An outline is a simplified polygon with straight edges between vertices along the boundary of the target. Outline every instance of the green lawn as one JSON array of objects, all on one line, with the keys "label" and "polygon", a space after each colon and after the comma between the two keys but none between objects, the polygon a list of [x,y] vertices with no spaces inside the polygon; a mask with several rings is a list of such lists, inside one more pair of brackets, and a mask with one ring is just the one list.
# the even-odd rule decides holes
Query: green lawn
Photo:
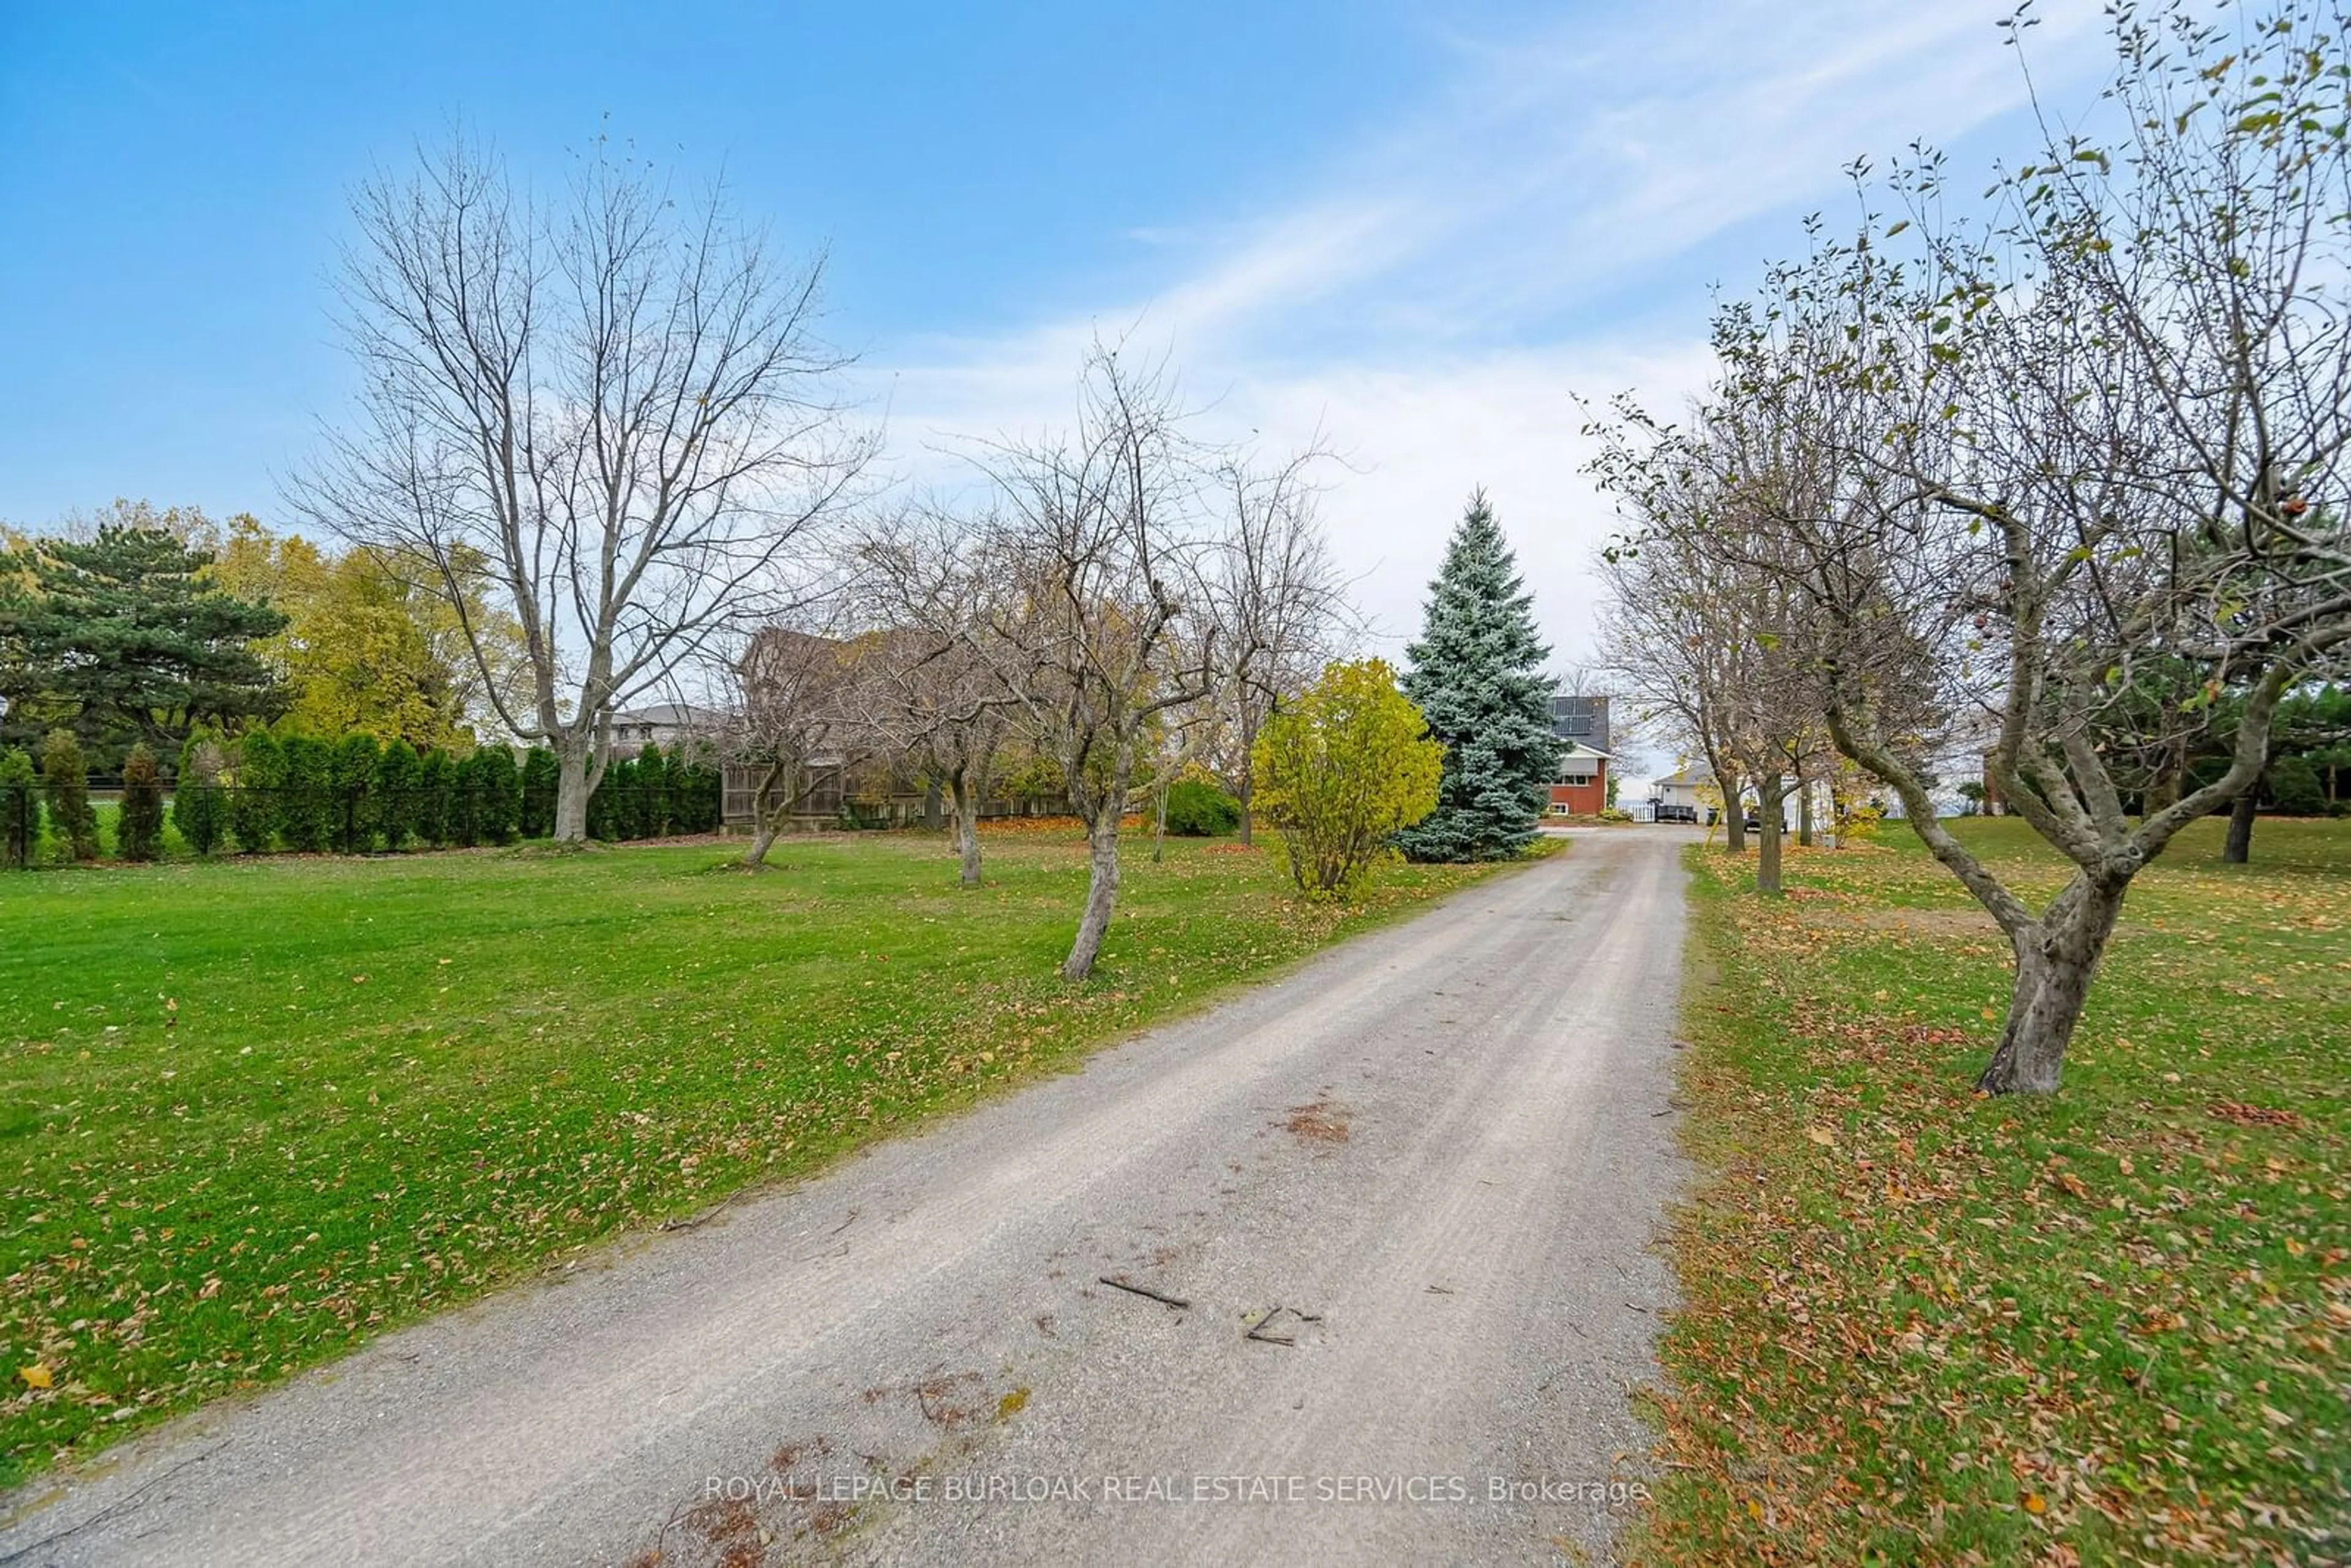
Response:
[{"label": "green lawn", "polygon": [[[1687,1300],[1663,1346],[1666,1483],[1635,1547],[1657,1563],[2341,1562],[2351,1549],[2351,825],[2262,821],[2251,868],[2219,865],[2220,823],[2200,824],[2138,879],[2054,1100],[1980,1099],[1970,1092],[2007,996],[2005,939],[1896,823],[1876,848],[1795,855],[1786,900],[1757,902],[1748,864],[1696,851],[1697,954],[1710,975],[1688,1008],[1689,1145],[1706,1174],[1673,1239]],[[1961,833],[2037,894],[2055,890],[2064,870],[2015,821],[1974,821]]]},{"label": "green lawn", "polygon": [[1222,843],[1172,842],[1164,864],[1130,853],[1118,917],[1093,981],[1071,988],[1056,977],[1084,886],[1083,843],[1067,835],[991,838],[987,888],[965,893],[935,840],[896,835],[783,841],[766,875],[724,869],[715,846],[467,852],[363,860],[282,859],[0,875],[0,1485],[219,1393],[272,1379],[627,1228],[692,1211],[754,1181],[808,1171],[841,1151],[1185,1009],[1479,874],[1469,868],[1393,866],[1359,905],[1339,911],[1294,900],[1272,856]]},{"label": "green lawn", "polygon": [[[31,862],[36,867],[65,866],[71,862],[69,844],[57,832],[45,810],[32,849]],[[92,800],[101,856],[110,860],[119,855],[120,804],[117,799],[106,799]],[[162,857],[168,859],[189,858],[189,853],[167,807],[159,848]]]}]

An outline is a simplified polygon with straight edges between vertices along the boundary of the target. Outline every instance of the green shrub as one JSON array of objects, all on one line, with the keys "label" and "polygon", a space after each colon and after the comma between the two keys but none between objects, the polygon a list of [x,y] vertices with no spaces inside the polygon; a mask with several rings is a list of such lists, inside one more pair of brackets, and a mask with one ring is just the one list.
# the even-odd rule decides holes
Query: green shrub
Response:
[{"label": "green shrub", "polygon": [[418,836],[421,810],[418,754],[407,741],[396,738],[383,746],[376,758],[374,775],[369,786],[372,821],[387,850],[397,852]]},{"label": "green shrub", "polygon": [[381,754],[381,744],[371,735],[352,733],[332,746],[329,765],[330,842],[340,853],[360,853],[372,849],[378,833],[377,803],[371,797],[371,789]]},{"label": "green shrub", "polygon": [[498,845],[510,841],[517,832],[520,812],[520,781],[512,752],[507,746],[495,744],[479,747],[467,763],[476,836],[483,841]]},{"label": "green shrub", "polygon": [[673,815],[670,799],[670,761],[655,744],[647,743],[636,759],[637,803],[634,818],[637,837],[663,837],[671,831]]},{"label": "green shrub", "polygon": [[37,773],[30,757],[20,750],[0,751],[0,867],[22,870],[29,866],[40,831],[40,815],[36,789]]},{"label": "green shrub", "polygon": [[2324,816],[2329,809],[2323,784],[2314,765],[2303,756],[2287,756],[2274,761],[2268,776],[2269,792],[2278,812],[2294,816]]},{"label": "green shrub", "polygon": [[528,751],[521,768],[519,832],[526,840],[551,837],[559,779],[559,763],[553,750],[535,746]]},{"label": "green shrub", "polygon": [[41,756],[41,772],[50,829],[61,837],[73,860],[85,862],[96,860],[99,852],[97,818],[89,798],[87,764],[79,742],[70,731],[55,728],[44,740]]},{"label": "green shrub", "polygon": [[689,751],[681,747],[669,758],[668,793],[673,831],[681,833],[708,833],[719,831],[722,815],[722,776],[705,745]]},{"label": "green shrub", "polygon": [[234,792],[230,805],[230,829],[242,852],[256,853],[268,851],[277,837],[283,814],[283,794],[286,779],[283,747],[268,730],[256,730],[244,737],[238,749]]},{"label": "green shrub", "polygon": [[443,847],[450,843],[452,824],[456,811],[455,766],[448,754],[436,749],[425,751],[419,761],[417,786],[416,833],[429,846]]},{"label": "green shrub", "polygon": [[187,848],[199,856],[211,856],[220,845],[228,827],[228,803],[221,781],[224,766],[222,747],[215,732],[202,728],[192,735],[183,747],[172,807],[172,821]]},{"label": "green shrub", "polygon": [[622,760],[610,762],[589,801],[587,829],[590,837],[608,842],[629,836],[629,798],[634,791],[635,764],[632,761]]},{"label": "green shrub", "polygon": [[280,793],[279,835],[291,851],[318,853],[329,847],[339,823],[332,781],[332,750],[325,742],[312,737],[295,735],[283,739],[284,779]]},{"label": "green shrub", "polygon": [[472,847],[480,840],[480,802],[476,770],[473,768],[474,752],[464,757],[452,758],[449,766],[444,840],[451,847]]},{"label": "green shrub", "polygon": [[1259,807],[1281,832],[1293,880],[1301,891],[1316,896],[1348,896],[1362,885],[1377,862],[1391,851],[1396,832],[1426,819],[1438,804],[1445,747],[1430,736],[1421,710],[1397,689],[1394,673],[1383,661],[1332,664],[1298,700],[1271,716],[1259,734],[1252,752]]},{"label": "green shrub", "polygon": [[124,860],[151,862],[160,857],[164,813],[164,792],[161,770],[153,752],[143,743],[135,744],[126,758],[122,777],[122,792],[116,831],[119,852]]},{"label": "green shrub", "polygon": [[1239,821],[1239,804],[1234,797],[1205,780],[1185,779],[1173,783],[1166,793],[1165,831],[1174,835],[1192,837],[1217,836],[1237,831]]}]

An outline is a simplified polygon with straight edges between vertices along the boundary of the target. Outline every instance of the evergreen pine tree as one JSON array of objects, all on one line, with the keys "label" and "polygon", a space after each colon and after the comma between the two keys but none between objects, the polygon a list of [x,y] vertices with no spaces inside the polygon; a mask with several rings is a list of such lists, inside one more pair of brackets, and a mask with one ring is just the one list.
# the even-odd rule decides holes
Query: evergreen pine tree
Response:
[{"label": "evergreen pine tree", "polygon": [[1397,847],[1416,861],[1463,862],[1509,857],[1532,841],[1558,766],[1559,749],[1549,712],[1552,684],[1541,670],[1551,650],[1538,640],[1531,596],[1515,570],[1515,559],[1481,489],[1473,493],[1427,600],[1423,636],[1406,649],[1412,666],[1401,683],[1446,750],[1437,811],[1396,837]]},{"label": "evergreen pine tree", "polygon": [[206,575],[213,558],[160,529],[108,526],[91,540],[36,539],[12,558],[12,570],[30,591],[16,596],[5,616],[10,652],[0,659],[0,729],[22,734],[32,715],[63,715],[105,768],[118,766],[134,739],[176,747],[198,722],[272,717],[284,705],[274,678],[250,644],[283,630],[287,618],[270,607],[236,599]]}]

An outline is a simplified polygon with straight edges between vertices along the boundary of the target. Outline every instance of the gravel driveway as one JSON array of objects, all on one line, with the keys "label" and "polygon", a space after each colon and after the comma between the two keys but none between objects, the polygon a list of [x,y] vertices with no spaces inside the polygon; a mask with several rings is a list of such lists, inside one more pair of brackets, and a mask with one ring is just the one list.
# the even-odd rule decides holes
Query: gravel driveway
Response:
[{"label": "gravel driveway", "polygon": [[1656,1375],[1650,1348],[1671,1284],[1649,1241],[1678,1178],[1667,1100],[1683,928],[1681,831],[1644,828],[1578,835],[1566,855],[1499,877],[1196,1018],[1136,1039],[1062,1076],[852,1159],[816,1181],[738,1203],[696,1228],[622,1245],[568,1276],[436,1318],[249,1402],[214,1406],[16,1496],[0,1563],[716,1563],[831,1559],[879,1563],[1468,1563],[1598,1558],[1637,1502],[1648,1436],[1625,1394]]}]

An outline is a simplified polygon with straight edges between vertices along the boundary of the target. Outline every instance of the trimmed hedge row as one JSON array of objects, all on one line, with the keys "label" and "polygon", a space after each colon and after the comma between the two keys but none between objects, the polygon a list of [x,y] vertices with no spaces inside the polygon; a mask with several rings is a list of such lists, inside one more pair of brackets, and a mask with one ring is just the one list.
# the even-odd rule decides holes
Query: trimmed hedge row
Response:
[{"label": "trimmed hedge row", "polygon": [[[257,731],[235,742],[202,731],[184,746],[168,810],[185,848],[201,857],[224,851],[357,853],[496,844],[552,834],[559,766],[553,751],[534,747],[519,759],[506,747],[484,747],[463,757],[355,735],[336,742]],[[621,840],[715,831],[720,824],[720,774],[701,757],[666,754],[650,745],[637,757],[611,762],[590,803],[590,831],[599,839]],[[71,735],[59,731],[44,743],[39,768],[23,752],[0,753],[0,866],[24,868],[36,857],[45,807],[50,833],[78,861],[94,861],[99,853],[97,813],[89,804],[87,767]],[[114,836],[123,859],[153,860],[162,852],[165,808],[164,777],[154,755],[141,746],[126,764]]]}]

